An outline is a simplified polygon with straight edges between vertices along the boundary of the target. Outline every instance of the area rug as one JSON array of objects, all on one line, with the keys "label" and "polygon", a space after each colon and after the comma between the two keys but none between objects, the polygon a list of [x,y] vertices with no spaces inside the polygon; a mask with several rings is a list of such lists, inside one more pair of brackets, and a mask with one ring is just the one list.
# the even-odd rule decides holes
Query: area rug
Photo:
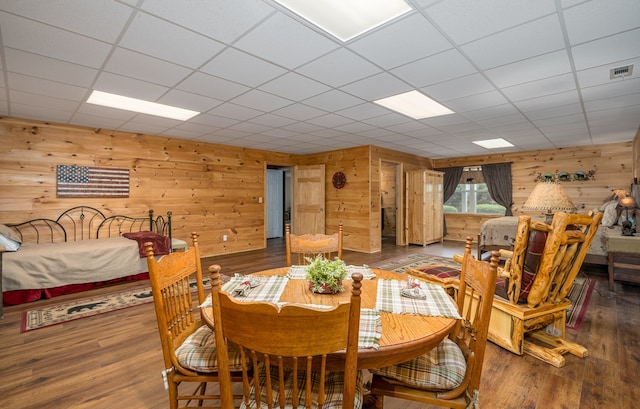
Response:
[{"label": "area rug", "polygon": [[404,273],[407,268],[413,268],[430,265],[441,265],[459,267],[460,265],[451,258],[436,256],[414,254],[402,256],[381,261],[381,262],[371,265],[372,267],[395,272]]},{"label": "area rug", "polygon": [[[42,328],[75,320],[118,310],[152,302],[153,300],[152,292],[150,287],[145,287],[139,289],[131,290],[85,298],[64,303],[40,308],[23,312],[21,330],[22,332]],[[191,285],[192,292],[198,291],[194,281]],[[209,279],[203,279],[205,288],[209,287]]]}]

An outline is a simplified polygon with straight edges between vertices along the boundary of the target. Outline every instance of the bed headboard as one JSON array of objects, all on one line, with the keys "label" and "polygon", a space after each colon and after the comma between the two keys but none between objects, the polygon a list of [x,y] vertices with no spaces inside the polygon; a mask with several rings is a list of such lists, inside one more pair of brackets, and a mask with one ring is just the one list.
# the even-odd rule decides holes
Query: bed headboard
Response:
[{"label": "bed headboard", "polygon": [[97,238],[119,237],[124,233],[146,231],[152,231],[157,232],[155,229],[156,222],[153,217],[153,210],[149,210],[149,214],[148,217],[133,217],[121,215],[116,215],[108,217],[102,221],[97,230],[96,237]]},{"label": "bed headboard", "polygon": [[16,224],[6,224],[19,235],[21,243],[57,243],[67,241],[67,234],[63,226],[61,225],[55,220],[43,218],[39,218]]},{"label": "bed headboard", "polygon": [[7,225],[17,232],[21,238],[22,243],[46,243],[67,242],[114,237],[119,237],[124,233],[146,231],[151,231],[171,237],[171,212],[167,213],[166,220],[162,215],[155,218],[153,210],[149,210],[147,217],[134,217],[122,215],[115,215],[106,217],[102,211],[88,206],[76,206],[65,211],[55,220],[43,218],[34,219],[25,222]]},{"label": "bed headboard", "polygon": [[78,241],[98,238],[98,230],[101,224],[105,221],[106,217],[100,210],[87,206],[76,206],[65,211],[57,218],[57,222],[62,225],[67,233],[67,241]]}]

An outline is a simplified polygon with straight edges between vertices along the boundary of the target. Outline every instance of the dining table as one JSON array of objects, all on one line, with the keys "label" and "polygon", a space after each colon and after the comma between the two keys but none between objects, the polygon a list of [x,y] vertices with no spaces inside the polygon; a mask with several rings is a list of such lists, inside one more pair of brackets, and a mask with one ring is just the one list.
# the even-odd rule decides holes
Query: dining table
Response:
[{"label": "dining table", "polygon": [[[442,288],[434,284],[412,279],[406,274],[382,270],[365,266],[348,266],[348,271],[357,272],[364,272],[361,289],[361,313],[360,336],[366,335],[367,342],[359,341],[358,356],[358,369],[379,368],[407,361],[431,350],[450,334],[459,318],[455,302]],[[278,303],[292,303],[330,307],[350,301],[352,279],[343,280],[344,291],[336,294],[320,294],[310,291],[308,282],[304,277],[304,266],[291,266],[260,271],[244,276],[236,276],[222,286],[222,290],[236,294],[237,301],[268,301]],[[327,359],[328,369],[344,367],[345,350],[333,352]],[[207,302],[201,306],[201,315],[204,322],[212,328],[214,327],[213,311],[209,297]],[[411,286],[420,288],[425,298],[399,296],[399,292]],[[238,282],[246,283],[244,287],[257,297],[248,297],[238,289]],[[365,316],[374,320],[375,325],[367,324],[368,330],[363,330]],[[251,280],[259,284],[254,289],[246,284]],[[318,328],[319,331],[330,331],[330,328]],[[265,295],[258,296],[261,290]]]}]

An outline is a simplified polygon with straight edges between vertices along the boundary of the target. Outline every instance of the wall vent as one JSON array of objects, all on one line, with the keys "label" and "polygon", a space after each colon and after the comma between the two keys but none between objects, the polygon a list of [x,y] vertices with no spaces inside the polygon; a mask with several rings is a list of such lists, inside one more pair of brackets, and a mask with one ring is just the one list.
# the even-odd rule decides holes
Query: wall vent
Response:
[{"label": "wall vent", "polygon": [[624,66],[611,69],[610,72],[610,79],[613,79],[627,77],[631,76],[633,71],[633,64],[625,66]]}]

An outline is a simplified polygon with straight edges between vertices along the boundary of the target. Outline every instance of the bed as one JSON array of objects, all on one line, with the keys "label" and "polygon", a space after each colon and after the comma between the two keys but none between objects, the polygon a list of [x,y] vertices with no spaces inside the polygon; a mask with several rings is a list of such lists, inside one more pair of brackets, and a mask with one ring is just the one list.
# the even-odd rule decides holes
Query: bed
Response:
[{"label": "bed", "polygon": [[152,209],[143,217],[134,217],[119,215],[107,216],[100,210],[87,206],[76,206],[65,211],[56,219],[38,218],[19,223],[2,225],[1,237],[9,247],[2,257],[2,285],[4,305],[13,305],[85,290],[99,286],[122,281],[148,279],[147,265],[143,247],[144,242],[153,242],[155,255],[163,255],[172,252],[171,215],[169,211],[166,219],[162,216],[154,217]]},{"label": "bed", "polygon": [[[518,220],[518,216],[506,216],[488,220],[482,224],[480,233],[478,236],[478,258],[483,257],[484,254],[492,250],[507,249],[511,249],[514,243]],[[603,222],[599,227],[587,253],[584,262],[589,264],[608,265],[607,252],[607,240],[606,236],[607,232],[613,232],[616,234],[621,234],[621,226],[617,224],[612,226],[604,217]],[[541,219],[538,221],[545,221]],[[607,224],[603,223],[607,221]]]}]

